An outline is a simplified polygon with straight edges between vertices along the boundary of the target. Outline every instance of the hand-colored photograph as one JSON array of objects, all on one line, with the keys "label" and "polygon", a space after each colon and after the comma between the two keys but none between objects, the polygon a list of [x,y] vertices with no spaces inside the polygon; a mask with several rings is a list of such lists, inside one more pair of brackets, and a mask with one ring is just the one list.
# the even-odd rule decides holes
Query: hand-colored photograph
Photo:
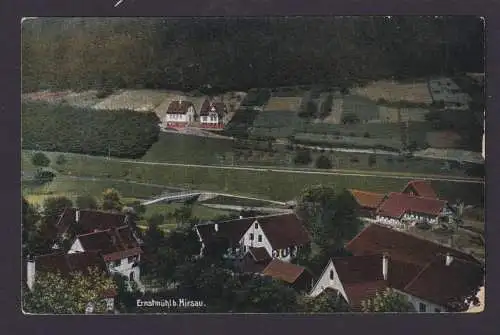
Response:
[{"label": "hand-colored photograph", "polygon": [[485,19],[471,16],[383,16],[275,17],[94,18],[34,17],[22,19],[21,177],[22,199],[22,311],[26,314],[122,314],[278,313],[309,314],[342,313],[472,313],[484,311],[485,279]]}]

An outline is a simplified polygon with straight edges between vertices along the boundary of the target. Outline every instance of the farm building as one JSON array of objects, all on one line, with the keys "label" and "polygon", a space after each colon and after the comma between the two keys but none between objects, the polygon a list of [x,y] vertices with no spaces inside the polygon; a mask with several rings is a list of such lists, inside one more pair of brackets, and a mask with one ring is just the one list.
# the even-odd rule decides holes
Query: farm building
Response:
[{"label": "farm building", "polygon": [[299,291],[308,291],[311,289],[314,282],[314,278],[310,271],[304,267],[294,264],[286,262],[280,260],[276,258],[272,260],[262,272],[262,275],[270,277],[281,281],[289,285],[295,289]]},{"label": "farm building", "polygon": [[407,225],[413,225],[421,223],[435,225],[441,222],[449,222],[453,220],[455,213],[446,201],[430,198],[421,197],[403,193],[392,192],[387,197],[380,205],[376,212],[376,221],[382,224],[394,227],[403,227]]},{"label": "farm building", "polygon": [[484,280],[484,271],[481,263],[468,254],[398,231],[373,224],[364,229],[345,246],[354,256],[333,258],[328,262],[321,276],[312,289],[310,296],[317,296],[328,288],[338,291],[355,311],[362,311],[362,302],[389,288],[394,290],[409,301],[415,311],[420,313],[459,312],[468,310],[470,306],[470,299],[476,295]]},{"label": "farm building", "polygon": [[163,125],[173,128],[180,128],[191,125],[195,121],[196,117],[196,113],[195,109],[193,105],[190,101],[185,101],[179,98],[179,100],[171,102],[168,107],[164,118],[162,121]]},{"label": "farm building", "polygon": [[349,191],[358,205],[358,208],[360,216],[369,217],[373,217],[375,214],[379,206],[385,198],[385,194],[371,192],[359,190],[350,189]]},{"label": "farm building", "polygon": [[402,192],[403,193],[413,196],[423,197],[437,199],[438,197],[436,193],[432,187],[429,182],[423,181],[410,181],[405,187]]}]

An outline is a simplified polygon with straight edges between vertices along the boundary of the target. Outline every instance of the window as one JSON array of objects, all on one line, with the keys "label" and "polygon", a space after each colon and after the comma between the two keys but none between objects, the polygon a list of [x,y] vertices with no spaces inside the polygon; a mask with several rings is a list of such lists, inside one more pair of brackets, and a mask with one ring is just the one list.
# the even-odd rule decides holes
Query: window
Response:
[{"label": "window", "polygon": [[258,223],[256,222],[254,226],[255,226],[255,229],[258,229]]},{"label": "window", "polygon": [[435,312],[437,313],[441,313],[441,310],[439,308],[435,308]]},{"label": "window", "polygon": [[252,233],[250,233],[250,240],[252,240],[253,242],[254,238],[254,234]]},{"label": "window", "polygon": [[425,312],[427,311],[427,307],[426,304],[422,303],[419,303],[419,312]]},{"label": "window", "polygon": [[258,242],[262,242],[262,235],[259,234],[258,237]]},{"label": "window", "polygon": [[132,256],[128,257],[128,263],[132,263],[135,262],[135,256]]},{"label": "window", "polygon": [[116,266],[120,266],[121,262],[121,260],[117,260],[113,262],[113,265]]},{"label": "window", "polygon": [[333,280],[334,278],[334,271],[332,270],[330,270],[330,280]]}]

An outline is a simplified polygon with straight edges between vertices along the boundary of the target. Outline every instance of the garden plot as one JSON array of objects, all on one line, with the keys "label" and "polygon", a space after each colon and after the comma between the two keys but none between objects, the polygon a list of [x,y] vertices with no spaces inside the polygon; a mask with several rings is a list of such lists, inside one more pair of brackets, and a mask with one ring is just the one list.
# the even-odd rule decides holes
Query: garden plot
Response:
[{"label": "garden plot", "polygon": [[171,95],[170,92],[157,90],[125,90],[113,94],[94,106],[93,108],[101,110],[116,110],[125,109],[143,112],[152,111]]},{"label": "garden plot", "polygon": [[300,111],[302,101],[302,97],[294,97],[296,96],[288,97],[280,97],[272,96],[268,101],[264,108],[264,112],[273,111],[288,111],[292,113],[296,113]]},{"label": "garden plot", "polygon": [[429,80],[429,86],[432,97],[435,102],[444,102],[445,106],[449,108],[461,110],[466,110],[470,101],[471,101],[471,97],[467,94],[462,92],[458,85],[450,78],[439,78],[435,79]]},{"label": "garden plot", "polygon": [[253,123],[252,135],[256,137],[262,137],[285,138],[291,136],[295,131],[303,126],[303,120],[298,117],[296,113],[284,110],[286,111],[266,111],[259,113],[254,122]]},{"label": "garden plot", "polygon": [[456,161],[461,162],[467,162],[479,164],[484,164],[484,158],[482,157],[482,153],[463,150],[457,149],[447,149],[429,148],[414,153],[414,156],[418,157],[439,159]]},{"label": "garden plot", "polygon": [[399,108],[383,106],[379,106],[379,115],[378,119],[383,123],[411,122],[426,122],[425,115],[429,112],[427,109],[419,108]]},{"label": "garden plot", "polygon": [[342,115],[355,115],[362,123],[367,122],[378,119],[379,115],[379,106],[373,101],[365,97],[361,96],[351,95],[346,95],[343,100]]},{"label": "garden plot", "polygon": [[430,147],[437,148],[453,148],[457,146],[461,138],[456,132],[450,131],[433,131],[431,132],[427,132],[426,136],[426,140]]},{"label": "garden plot", "polygon": [[428,88],[427,83],[413,83],[405,84],[394,81],[377,81],[363,87],[359,87],[351,89],[351,93],[363,96],[375,101],[382,99],[391,102],[407,101],[409,102],[431,104],[433,100]]}]

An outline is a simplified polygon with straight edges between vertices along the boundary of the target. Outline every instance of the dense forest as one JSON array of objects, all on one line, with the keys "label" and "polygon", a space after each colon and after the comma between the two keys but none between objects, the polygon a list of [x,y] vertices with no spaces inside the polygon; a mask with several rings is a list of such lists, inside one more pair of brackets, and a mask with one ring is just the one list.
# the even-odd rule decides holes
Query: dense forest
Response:
[{"label": "dense forest", "polygon": [[395,77],[400,79],[466,72],[484,72],[484,25],[480,18],[457,16],[453,17],[386,17],[232,18],[178,19],[108,18],[42,18],[24,22],[22,29],[22,79],[24,92],[45,89],[130,88],[170,88],[191,90],[210,85],[221,90],[308,84],[340,86],[368,80]]}]

